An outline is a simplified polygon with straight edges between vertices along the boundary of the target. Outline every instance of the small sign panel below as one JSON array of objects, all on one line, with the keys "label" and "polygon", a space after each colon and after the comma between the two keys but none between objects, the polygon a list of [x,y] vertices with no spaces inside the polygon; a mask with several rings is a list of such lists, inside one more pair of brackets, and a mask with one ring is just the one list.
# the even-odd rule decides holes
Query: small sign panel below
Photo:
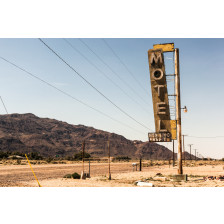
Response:
[{"label": "small sign panel below", "polygon": [[169,132],[162,132],[160,133],[148,133],[149,141],[150,142],[171,142],[171,133]]}]

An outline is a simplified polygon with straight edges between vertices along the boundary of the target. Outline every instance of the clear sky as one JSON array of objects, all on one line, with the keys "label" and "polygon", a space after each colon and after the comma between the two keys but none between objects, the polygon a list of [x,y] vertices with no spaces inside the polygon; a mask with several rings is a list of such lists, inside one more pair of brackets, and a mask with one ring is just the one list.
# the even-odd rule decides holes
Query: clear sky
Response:
[{"label": "clear sky", "polygon": [[[122,113],[88,85],[59,59],[45,46],[37,39],[0,39],[0,56],[20,66],[35,75],[78,99],[120,121],[132,127],[130,128],[112,120],[84,106],[43,83],[31,77],[22,71],[0,59],[0,94],[4,101],[9,113],[33,113],[38,116],[58,119],[73,124],[81,124],[103,130],[120,134],[129,139],[138,139],[144,141],[148,140],[147,133],[154,130],[154,121],[149,74],[148,58],[147,51],[152,48],[153,44],[169,42],[174,42],[176,47],[180,49],[181,100],[181,104],[188,106],[188,113],[182,113],[182,133],[190,136],[207,137],[224,136],[223,126],[223,117],[224,106],[222,102],[224,95],[224,90],[222,86],[224,82],[224,39],[105,39],[108,43],[133,74],[134,78],[129,74],[125,68],[101,39],[82,39],[113,69],[114,73],[93,54],[79,39],[68,39],[72,45],[76,48],[92,63],[100,69],[101,73],[62,39],[43,39],[46,43],[56,51],[59,55],[113,102],[138,121],[152,130],[148,130],[132,120]],[[189,152],[189,144],[194,144],[191,149],[198,149],[199,153],[206,157],[223,158],[224,154],[223,148],[224,138],[205,138],[185,137],[185,148]],[[172,52],[165,55],[167,73],[173,73],[172,58]],[[0,105],[0,113],[5,114],[4,106]],[[172,149],[172,143],[164,143],[168,148]],[[107,75],[113,82],[109,81],[103,74]],[[136,83],[136,78],[140,84]]]}]

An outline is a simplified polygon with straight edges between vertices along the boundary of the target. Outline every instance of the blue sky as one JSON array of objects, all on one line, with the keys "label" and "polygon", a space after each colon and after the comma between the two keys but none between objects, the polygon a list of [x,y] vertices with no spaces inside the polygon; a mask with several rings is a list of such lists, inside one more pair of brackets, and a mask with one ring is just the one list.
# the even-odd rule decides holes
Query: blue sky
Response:
[{"label": "blue sky", "polygon": [[[127,66],[144,88],[141,88],[101,39],[82,39],[132,88],[130,88],[113,73],[91,52],[77,39],[67,39],[83,54],[130,96],[132,100],[119,89],[76,52],[62,39],[43,39],[47,44],[54,49],[57,53],[110,99],[137,120],[154,131],[154,122],[147,51],[152,48],[153,44],[169,42],[174,42],[176,47],[180,49],[181,100],[183,105],[188,106],[188,113],[182,113],[182,133],[191,136],[224,136],[222,127],[223,123],[222,113],[224,109],[222,102],[224,91],[222,86],[224,82],[224,66],[223,62],[224,56],[224,39],[124,39],[105,39],[108,43]],[[0,56],[5,58],[73,96],[132,127],[132,129],[111,120],[60,93],[0,59],[0,93],[5,103],[9,113],[33,113],[38,116],[58,119],[73,124],[82,124],[122,135],[129,139],[139,139],[147,142],[147,130],[123,114],[101,96],[65,65],[37,39],[0,39]],[[192,149],[197,149],[201,155],[217,158],[224,158],[223,147],[224,138],[202,138],[185,137],[186,150],[189,151],[188,143],[194,144]],[[167,73],[172,73],[172,52],[165,55]],[[0,113],[5,114],[4,108],[0,105]],[[163,144],[171,149],[172,143]]]}]

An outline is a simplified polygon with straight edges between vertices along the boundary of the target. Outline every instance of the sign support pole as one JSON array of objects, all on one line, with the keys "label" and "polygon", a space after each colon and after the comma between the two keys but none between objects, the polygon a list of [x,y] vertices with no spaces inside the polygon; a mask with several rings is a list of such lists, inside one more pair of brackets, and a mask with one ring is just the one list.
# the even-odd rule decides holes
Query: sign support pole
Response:
[{"label": "sign support pole", "polygon": [[176,95],[176,110],[177,128],[177,134],[178,152],[178,174],[183,174],[182,159],[182,143],[181,126],[181,108],[180,91],[180,80],[179,63],[179,50],[177,47],[174,52],[175,52],[175,77]]}]

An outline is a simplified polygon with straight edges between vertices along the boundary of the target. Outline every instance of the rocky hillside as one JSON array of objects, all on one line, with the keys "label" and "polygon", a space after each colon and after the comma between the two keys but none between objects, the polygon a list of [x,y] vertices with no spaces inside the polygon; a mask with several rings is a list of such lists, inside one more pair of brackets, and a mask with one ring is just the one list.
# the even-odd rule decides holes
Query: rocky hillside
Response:
[{"label": "rocky hillside", "polygon": [[81,125],[73,125],[53,119],[45,118],[40,118],[32,114],[9,114],[9,115],[0,115],[0,151],[7,151],[30,152],[38,152],[42,155],[47,157],[49,156],[53,157],[57,155],[61,157],[70,156],[81,150],[82,142],[86,140],[86,151],[94,157],[102,157],[107,156],[107,140],[110,139],[111,156],[128,156],[132,158],[138,158],[141,156],[148,159],[168,159],[172,158],[172,153],[170,150],[163,146],[153,143],[129,140],[122,136],[117,134],[95,129],[94,128]]}]

